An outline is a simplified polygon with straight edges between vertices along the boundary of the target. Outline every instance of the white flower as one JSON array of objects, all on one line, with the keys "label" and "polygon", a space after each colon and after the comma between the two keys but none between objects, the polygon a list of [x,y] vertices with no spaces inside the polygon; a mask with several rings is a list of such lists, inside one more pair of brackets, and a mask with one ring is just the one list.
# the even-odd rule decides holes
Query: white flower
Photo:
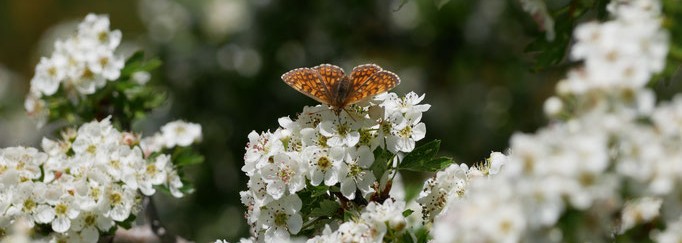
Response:
[{"label": "white flower", "polygon": [[12,198],[6,212],[5,212],[7,216],[15,217],[24,216],[27,222],[32,228],[35,222],[42,223],[48,223],[53,219],[46,215],[37,214],[49,206],[44,204],[45,199],[41,196],[46,192],[47,188],[44,183],[34,183],[29,181],[19,184],[12,194]]},{"label": "white flower", "polygon": [[431,234],[435,242],[470,242],[474,241],[491,242],[519,242],[526,227],[525,217],[523,217],[523,211],[520,203],[514,196],[514,191],[505,181],[495,177],[491,180],[485,181],[480,180],[473,184],[476,191],[481,190],[487,193],[469,194],[472,196],[464,200],[454,200],[450,202],[449,209],[446,213],[439,216],[434,222]]},{"label": "white flower", "polygon": [[469,169],[466,164],[454,164],[439,172],[433,177],[427,180],[424,184],[423,188],[416,201],[421,205],[425,221],[427,220],[431,221],[447,206],[449,201],[454,199],[461,198],[465,195],[469,183],[467,176]]},{"label": "white flower", "polygon": [[284,151],[284,146],[281,140],[269,132],[260,134],[253,131],[248,135],[249,141],[246,148],[246,152],[244,156],[245,164],[241,169],[248,175],[253,174],[257,168],[258,169],[266,164],[277,153]]},{"label": "white flower", "polygon": [[278,199],[288,192],[293,194],[305,187],[305,177],[304,164],[300,163],[297,158],[293,158],[285,153],[281,152],[273,156],[272,161],[263,166],[262,171],[263,181],[267,182],[267,191],[273,198]]},{"label": "white flower", "polygon": [[80,235],[84,242],[91,242],[96,241],[99,237],[99,232],[106,232],[114,226],[114,221],[109,218],[104,216],[100,210],[101,209],[96,209],[95,211],[83,212],[73,221],[72,225],[72,229]]},{"label": "white flower", "polygon": [[35,75],[31,81],[31,87],[42,94],[48,96],[55,94],[61,82],[66,75],[65,70],[66,60],[63,56],[56,52],[50,59],[42,57],[40,63],[36,66],[35,71]]},{"label": "white flower", "polygon": [[259,220],[265,230],[265,241],[269,242],[275,239],[283,240],[284,239],[289,239],[290,234],[297,234],[301,229],[303,222],[302,218],[299,212],[302,206],[302,200],[296,195],[288,195],[276,201],[269,203],[261,212]]},{"label": "white flower", "polygon": [[[289,240],[291,225],[288,232],[283,228],[271,227],[272,223],[263,223],[264,218],[272,218],[271,206],[288,197],[295,196],[307,186],[306,177],[315,189],[337,187],[346,199],[355,199],[357,193],[366,198],[380,185],[370,168],[374,162],[374,150],[380,146],[384,146],[389,137],[394,137],[393,141],[397,141],[399,134],[392,128],[409,129],[417,128],[417,132],[404,135],[414,142],[424,137],[418,132],[425,129],[423,123],[420,126],[421,112],[428,110],[428,105],[417,104],[424,98],[412,94],[407,98],[403,99],[390,92],[381,99],[356,104],[338,115],[324,105],[305,107],[295,120],[285,116],[277,120],[280,127],[275,130],[259,133],[254,131],[249,134],[242,170],[249,176],[247,191],[240,192],[242,203],[247,207],[246,218],[251,227],[251,234],[259,240]],[[348,222],[341,225],[339,230],[332,234],[331,229],[325,230],[331,235],[322,238],[331,241],[374,241],[383,239],[381,232],[389,229],[398,230],[406,225],[401,211],[398,218],[395,213],[386,213],[382,206],[371,206],[376,215],[371,222]],[[382,103],[390,96],[395,98],[393,114],[387,115]],[[389,223],[390,227],[381,229],[382,222]]]},{"label": "white flower", "polygon": [[169,163],[167,168],[166,169],[167,174],[166,177],[166,185],[169,189],[172,195],[177,198],[180,198],[184,196],[184,192],[180,189],[183,189],[184,185],[184,184],[181,179],[176,170],[169,168],[169,167],[173,165]]},{"label": "white flower", "polygon": [[392,133],[394,136],[387,138],[387,144],[389,151],[393,151],[410,152],[415,148],[415,143],[420,140],[424,138],[426,133],[426,128],[424,123],[420,122],[421,118],[421,113],[417,112],[410,112],[405,115],[405,120],[393,127]]},{"label": "white flower", "polygon": [[344,161],[345,153],[344,149],[337,147],[328,148],[308,147],[303,152],[303,158],[308,160],[309,165],[308,176],[312,185],[317,186],[323,181],[325,185],[332,186],[338,183],[340,177],[346,176],[340,173],[346,170]]},{"label": "white flower", "polygon": [[388,230],[385,226],[388,226],[390,230],[394,230],[399,232],[406,228],[407,224],[405,217],[402,214],[406,206],[404,201],[394,201],[391,199],[387,199],[382,205],[375,202],[370,202],[364,210],[360,217],[375,229],[375,232],[379,232],[377,238],[383,238],[383,234]]},{"label": "white flower", "polygon": [[131,75],[131,79],[135,82],[140,85],[144,85],[151,79],[151,75],[149,72],[145,71],[136,71]]},{"label": "white flower", "polygon": [[137,189],[148,195],[154,194],[154,185],[166,185],[173,195],[180,198],[183,194],[180,190],[183,185],[168,155],[161,154],[148,161],[143,158],[142,151],[139,147],[131,147],[129,132],[122,133],[114,129],[108,118],[101,121],[94,121],[83,125],[76,130],[68,130],[62,133],[63,141],[43,139],[42,144],[47,153],[41,152],[34,148],[16,147],[0,149],[0,218],[16,219],[25,218],[32,227],[35,223],[50,224],[54,233],[48,238],[73,242],[88,242],[97,241],[100,232],[105,232],[113,226],[115,221],[122,222],[137,213],[141,195]]},{"label": "white flower", "polygon": [[63,233],[67,231],[71,226],[71,220],[75,219],[80,213],[74,201],[75,201],[73,197],[64,191],[63,195],[52,207],[44,208],[42,212],[37,213],[43,217],[50,218],[55,218],[48,221],[51,221],[52,229],[56,232]]},{"label": "white flower", "polygon": [[136,192],[133,190],[125,186],[120,186],[115,184],[106,189],[105,195],[104,208],[105,212],[104,215],[107,216],[116,221],[123,221],[127,219],[130,215],[136,202]]},{"label": "white flower", "polygon": [[156,152],[160,152],[163,148],[165,144],[165,143],[164,139],[160,133],[153,134],[155,135],[145,137],[140,140],[140,146],[142,149],[145,156],[146,157]]},{"label": "white flower", "polygon": [[199,124],[190,123],[178,120],[179,121],[170,122],[165,125],[161,128],[161,133],[164,140],[166,148],[171,148],[176,146],[180,146],[184,147],[188,146],[197,141],[200,141],[202,137],[202,130]]},{"label": "white flower", "polygon": [[84,43],[85,47],[96,46],[101,46],[113,50],[120,44],[121,38],[121,34],[119,30],[110,31],[110,22],[108,16],[104,15],[97,15],[92,13],[87,15],[83,22],[80,23],[78,27],[78,37],[92,43]]},{"label": "white flower", "polygon": [[376,180],[376,179],[372,171],[369,169],[374,161],[374,156],[367,146],[358,148],[353,147],[347,148],[347,154],[345,159],[346,167],[341,173],[347,175],[341,179],[341,192],[347,199],[355,199],[355,194],[358,189],[362,192],[364,197],[375,190],[371,187]]},{"label": "white flower", "polygon": [[91,72],[99,74],[104,78],[108,80],[115,80],[119,78],[121,69],[124,67],[124,58],[115,55],[108,49],[100,47],[95,49],[89,54],[90,60],[88,60],[88,68]]},{"label": "white flower", "polygon": [[624,232],[638,224],[649,222],[655,218],[659,216],[661,207],[663,200],[659,198],[654,198],[649,197],[645,198],[641,198],[637,200],[634,200],[627,202],[622,212],[621,218],[620,233],[624,233]]},{"label": "white flower", "polygon": [[666,222],[667,227],[665,230],[656,234],[652,235],[652,237],[656,242],[665,243],[674,243],[682,241],[682,217],[679,217],[678,219],[672,222]]},{"label": "white flower", "polygon": [[381,204],[374,202],[370,202],[361,212],[358,218],[345,222],[338,226],[337,230],[332,232],[331,228],[327,224],[322,234],[308,240],[307,243],[338,242],[381,242],[391,238],[384,239],[384,237],[389,230],[394,234],[398,234],[406,228],[407,224],[405,217],[402,214],[405,209],[405,201],[395,201],[388,199]]},{"label": "white flower", "polygon": [[[11,147],[0,150],[0,167],[3,171],[7,170],[16,171],[16,180],[37,179],[42,175],[40,165],[46,162],[48,158],[46,153],[39,152],[36,148],[15,147]],[[0,172],[1,177],[3,172]]]},{"label": "white flower", "polygon": [[121,40],[121,32],[117,30],[111,31],[109,27],[109,17],[90,14],[79,24],[77,33],[61,40],[57,40],[54,45],[54,51],[49,58],[42,57],[40,63],[36,66],[34,76],[31,80],[31,87],[25,103],[26,110],[34,117],[38,118],[40,127],[43,123],[48,111],[43,111],[45,106],[42,96],[52,96],[61,87],[73,102],[78,102],[80,99],[79,95],[87,95],[95,93],[99,89],[106,85],[107,80],[115,80],[119,78],[120,72],[124,65],[124,59],[114,53]]},{"label": "white flower", "polygon": [[47,121],[49,114],[49,110],[45,101],[40,98],[39,94],[35,94],[34,92],[30,92],[27,96],[24,103],[24,109],[27,111],[28,115],[36,121],[38,127],[43,126]]},{"label": "white flower", "polygon": [[167,167],[170,163],[170,156],[163,154],[155,158],[154,162],[145,164],[144,167],[140,168],[142,173],[139,174],[138,183],[140,191],[144,194],[148,196],[152,195],[157,191],[152,187],[155,185],[160,185],[166,182],[167,176],[166,171]]},{"label": "white flower", "polygon": [[543,108],[545,114],[551,117],[553,117],[558,116],[563,109],[564,109],[564,105],[561,100],[558,97],[554,96],[549,98],[545,101]]},{"label": "white flower", "polygon": [[322,121],[319,125],[319,130],[322,135],[328,138],[327,143],[328,145],[333,147],[342,146],[346,146],[351,147],[356,145],[359,141],[360,137],[360,133],[355,129],[354,124],[344,119],[340,119],[336,120],[326,120]]},{"label": "white flower", "polygon": [[428,111],[430,109],[430,105],[426,104],[418,104],[424,99],[425,95],[419,96],[415,92],[410,92],[404,96],[406,97],[400,98],[394,93],[389,93],[384,99],[382,105],[386,110],[387,115],[397,112],[402,114],[411,113],[420,113]]},{"label": "white flower", "polygon": [[499,152],[492,152],[487,160],[489,168],[488,171],[490,175],[493,175],[498,174],[501,168],[504,164],[508,163],[508,157],[505,155]]}]

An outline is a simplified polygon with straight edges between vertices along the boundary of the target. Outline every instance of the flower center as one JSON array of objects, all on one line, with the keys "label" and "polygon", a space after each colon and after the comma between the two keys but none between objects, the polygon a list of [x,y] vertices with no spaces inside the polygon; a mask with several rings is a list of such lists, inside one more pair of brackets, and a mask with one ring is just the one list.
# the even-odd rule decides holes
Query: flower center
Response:
[{"label": "flower center", "polygon": [[111,160],[110,162],[110,166],[115,169],[120,169],[120,161],[116,160]]},{"label": "flower center", "polygon": [[56,67],[52,66],[48,68],[47,72],[49,76],[54,77],[56,76],[57,72],[57,71]]},{"label": "flower center", "polygon": [[328,138],[324,136],[319,136],[318,139],[318,144],[322,147],[328,147],[327,142]]},{"label": "flower center", "polygon": [[363,170],[358,164],[354,163],[353,163],[351,164],[350,165],[350,169],[349,173],[351,176],[356,177],[362,173],[363,171]]},{"label": "flower center", "polygon": [[390,122],[385,121],[381,123],[381,128],[380,128],[384,134],[390,134],[391,130],[392,127]]},{"label": "flower center", "polygon": [[146,172],[148,175],[152,175],[156,174],[157,169],[155,165],[156,164],[149,164],[146,169]]},{"label": "flower center", "polygon": [[286,223],[288,219],[288,215],[286,213],[282,212],[276,212],[274,217],[275,225],[280,226],[286,226]]},{"label": "flower center", "polygon": [[89,68],[85,68],[85,69],[81,75],[85,80],[93,79],[95,75]]},{"label": "flower center", "polygon": [[293,172],[288,166],[281,169],[278,174],[279,174],[278,176],[284,183],[288,183],[288,182],[291,178],[293,174]]},{"label": "flower center", "polygon": [[101,42],[105,42],[107,41],[109,36],[107,32],[105,31],[103,31],[98,34],[98,40]]},{"label": "flower center", "polygon": [[331,167],[331,161],[325,156],[323,156],[318,159],[317,164],[319,168],[325,171]]},{"label": "flower center", "polygon": [[25,200],[23,204],[23,211],[26,212],[31,212],[35,208],[36,204],[33,200],[29,198],[30,199]]},{"label": "flower center", "polygon": [[339,135],[344,136],[349,132],[350,128],[345,124],[339,124],[337,128],[338,130]]},{"label": "flower center", "polygon": [[410,137],[411,133],[411,128],[412,130],[411,126],[406,126],[406,127],[399,131],[399,136],[405,138],[406,138]]},{"label": "flower center", "polygon": [[62,203],[60,203],[55,206],[55,213],[58,215],[65,215],[67,211],[68,207],[68,206]]},{"label": "flower center", "polygon": [[85,224],[88,225],[92,226],[95,225],[96,221],[96,218],[94,214],[88,214],[84,219]]},{"label": "flower center", "polygon": [[99,60],[100,65],[105,66],[109,63],[109,58],[105,57],[101,57]]},{"label": "flower center", "polygon": [[374,135],[368,130],[363,129],[361,130],[360,131],[360,135],[359,144],[365,145],[369,145],[374,137]]},{"label": "flower center", "polygon": [[90,197],[94,199],[100,198],[99,197],[100,193],[100,189],[97,187],[92,187],[90,193]]},{"label": "flower center", "polygon": [[110,200],[112,203],[113,204],[119,204],[122,200],[122,195],[119,193],[115,192],[110,194]]},{"label": "flower center", "polygon": [[93,145],[89,145],[86,150],[86,152],[91,153],[89,154],[94,154],[96,151],[96,147]]}]

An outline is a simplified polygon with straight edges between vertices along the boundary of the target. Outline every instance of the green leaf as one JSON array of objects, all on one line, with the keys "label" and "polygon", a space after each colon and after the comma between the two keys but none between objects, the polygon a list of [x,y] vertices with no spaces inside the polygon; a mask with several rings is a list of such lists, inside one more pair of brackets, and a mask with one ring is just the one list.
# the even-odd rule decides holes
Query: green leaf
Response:
[{"label": "green leaf", "polygon": [[340,207],[338,202],[331,200],[324,200],[319,203],[319,207],[312,210],[309,215],[311,217],[331,217],[335,214],[336,214],[339,208]]},{"label": "green leaf", "polygon": [[125,229],[130,229],[132,226],[134,222],[135,224],[136,217],[134,214],[130,214],[130,216],[126,219],[124,221],[116,223],[118,224],[118,225]]},{"label": "green leaf", "polygon": [[411,232],[407,231],[405,231],[405,232],[399,240],[398,242],[401,243],[414,243],[414,240],[412,235]]},{"label": "green leaf", "polygon": [[377,147],[374,151],[374,161],[370,168],[374,175],[377,180],[379,180],[387,170],[388,168],[389,161],[393,158],[394,155],[388,151],[381,148],[382,147]]},{"label": "green leaf", "polygon": [[416,243],[425,243],[429,241],[430,239],[429,231],[424,227],[420,227],[420,228],[414,231],[414,234],[417,239]]},{"label": "green leaf", "polygon": [[132,74],[139,71],[150,71],[155,69],[161,65],[161,61],[156,58],[148,60],[144,60],[144,53],[141,51],[136,52],[126,61],[125,66],[121,71],[121,79],[127,78]]},{"label": "green leaf", "polygon": [[414,243],[414,238],[413,240],[412,235],[409,230],[406,230],[405,233],[403,233],[402,237],[398,238],[398,242],[401,243]]},{"label": "green leaf", "polygon": [[438,157],[440,158],[433,159],[425,163],[422,168],[426,171],[432,172],[436,172],[444,169],[454,163],[453,159],[448,157]]},{"label": "green leaf", "polygon": [[172,158],[173,163],[177,166],[185,166],[199,164],[203,163],[204,159],[204,156],[193,150],[189,148],[181,148],[179,149],[178,149],[173,153]]},{"label": "green leaf", "polygon": [[398,166],[400,170],[405,170],[421,172],[433,172],[438,171],[448,166],[453,163],[452,159],[446,157],[442,157],[434,159],[433,158],[439,150],[440,144],[440,140],[434,140],[415,149],[411,152],[406,155]]},{"label": "green leaf", "polygon": [[407,217],[411,215],[414,211],[410,209],[406,209],[406,210],[402,212],[403,217]]}]

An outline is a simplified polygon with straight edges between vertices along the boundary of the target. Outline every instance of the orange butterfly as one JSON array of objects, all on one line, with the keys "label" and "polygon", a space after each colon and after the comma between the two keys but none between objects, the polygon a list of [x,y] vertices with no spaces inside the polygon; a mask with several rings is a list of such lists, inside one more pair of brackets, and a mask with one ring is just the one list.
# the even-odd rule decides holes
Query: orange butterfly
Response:
[{"label": "orange butterfly", "polygon": [[348,77],[340,67],[329,64],[322,64],[312,68],[298,68],[290,71],[282,75],[281,79],[290,86],[302,93],[318,101],[331,107],[337,115],[348,106],[392,89],[400,83],[400,79],[397,75],[374,64],[367,64],[356,66]]}]

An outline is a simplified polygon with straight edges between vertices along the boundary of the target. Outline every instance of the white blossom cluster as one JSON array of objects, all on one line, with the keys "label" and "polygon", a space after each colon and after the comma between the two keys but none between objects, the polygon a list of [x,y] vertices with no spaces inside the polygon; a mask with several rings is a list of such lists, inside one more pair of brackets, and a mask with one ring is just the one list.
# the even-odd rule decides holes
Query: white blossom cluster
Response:
[{"label": "white blossom cluster", "polygon": [[107,118],[101,121],[94,121],[80,126],[77,130],[73,129],[65,130],[62,134],[62,140],[57,141],[44,138],[42,142],[42,150],[26,147],[12,147],[0,149],[0,231],[6,231],[16,220],[21,219],[32,228],[37,224],[49,226],[53,232],[51,237],[69,242],[96,242],[101,232],[107,232],[117,223],[125,221],[138,212],[142,195],[150,196],[156,192],[155,186],[167,187],[175,197],[184,196],[180,189],[183,185],[169,155],[163,154],[146,158],[138,144],[138,136],[115,129]]},{"label": "white blossom cluster", "polygon": [[427,180],[416,201],[420,204],[424,222],[432,222],[435,216],[446,211],[447,211],[448,202],[465,197],[468,188],[472,180],[497,174],[500,169],[507,161],[507,156],[499,152],[493,152],[483,165],[479,167],[470,167],[465,164],[452,164],[447,168],[439,172],[433,177]]},{"label": "white blossom cluster", "polygon": [[[364,208],[359,216],[350,221],[345,222],[338,226],[338,230],[334,231],[327,225],[322,234],[308,240],[307,243],[344,242],[387,242],[385,237],[388,230],[391,230],[397,233],[407,229],[407,220],[402,214],[405,209],[405,202],[401,201],[395,201],[388,199],[381,204],[376,202],[371,202]],[[393,242],[397,239],[392,238]],[[388,241],[392,240],[389,237]]]},{"label": "white blossom cluster", "polygon": [[114,53],[121,41],[121,32],[117,30],[110,30],[109,18],[105,15],[89,14],[78,26],[77,32],[68,38],[55,42],[54,51],[50,57],[42,57],[35,69],[35,74],[31,81],[30,92],[25,102],[25,109],[32,115],[43,120],[48,111],[42,97],[54,95],[60,87],[68,94],[89,95],[105,85],[107,81],[112,81],[119,78],[120,72],[124,65],[124,58]]},{"label": "white blossom cluster", "polygon": [[[682,202],[678,188],[682,179],[682,111],[682,98],[678,97],[671,103],[656,106],[655,95],[644,87],[653,74],[663,68],[668,47],[667,33],[661,29],[660,4],[659,0],[614,0],[607,6],[614,19],[603,23],[589,23],[578,26],[575,31],[576,43],[570,55],[584,62],[582,66],[570,71],[567,79],[558,83],[557,90],[561,96],[571,96],[573,116],[563,121],[557,121],[533,134],[516,134],[511,139],[511,152],[503,170],[497,175],[487,180],[475,180],[471,182],[464,199],[448,201],[448,210],[436,217],[431,233],[435,242],[513,242],[524,241],[557,242],[573,239],[584,241],[612,241],[614,236],[662,216],[665,221],[677,222],[682,214]],[[568,103],[555,96],[547,101],[545,109],[550,117],[562,112]],[[652,235],[653,239],[668,241],[682,238],[681,234],[673,229]],[[558,224],[568,210],[578,221],[566,227],[572,231],[564,233]],[[668,227],[679,229],[679,223],[670,223]],[[620,215],[620,219],[614,220],[613,215]]]},{"label": "white blossom cluster", "polygon": [[141,139],[140,144],[146,157],[151,153],[160,152],[164,149],[170,149],[176,147],[176,146],[185,147],[201,141],[202,137],[202,130],[201,125],[180,120],[170,122],[161,127],[160,131],[151,136],[148,136]]},{"label": "white blossom cluster", "polygon": [[602,90],[606,91],[613,88],[624,89],[638,89],[643,87],[649,80],[652,74],[659,72],[664,68],[665,58],[668,52],[668,33],[660,28],[661,1],[649,0],[614,0],[608,6],[608,10],[616,19],[603,23],[593,22],[580,25],[575,29],[574,36],[577,42],[570,52],[572,59],[584,61],[583,67],[570,71],[567,78],[558,84],[557,89],[560,94],[582,94]]},{"label": "white blossom cluster", "polygon": [[370,168],[375,160],[373,152],[379,146],[393,153],[413,151],[416,142],[424,138],[426,130],[425,125],[421,121],[422,113],[429,109],[430,105],[420,103],[424,97],[411,92],[404,97],[399,97],[394,93],[386,93],[378,96],[363,105],[355,105],[337,115],[326,106],[305,107],[296,120],[285,117],[279,119],[280,127],[273,132],[250,133],[242,169],[249,177],[248,190],[241,192],[243,203],[248,207],[247,220],[252,228],[252,233],[260,239],[286,238],[291,234],[297,234],[302,226],[303,220],[300,214],[301,199],[295,194],[309,185],[338,186],[341,195],[350,201],[358,196],[367,197],[376,190],[378,182]]}]

